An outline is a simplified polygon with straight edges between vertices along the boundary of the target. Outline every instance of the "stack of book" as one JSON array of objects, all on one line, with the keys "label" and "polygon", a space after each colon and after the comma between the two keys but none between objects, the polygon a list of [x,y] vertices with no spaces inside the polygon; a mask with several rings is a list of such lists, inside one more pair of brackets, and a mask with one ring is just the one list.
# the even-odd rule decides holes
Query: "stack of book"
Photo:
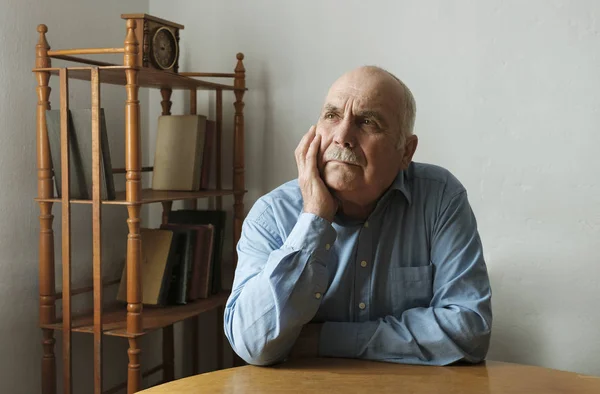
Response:
[{"label": "stack of book", "polygon": [[[142,299],[143,304],[161,306],[183,304],[200,299],[207,298],[221,290],[221,262],[226,216],[225,211],[213,210],[177,210],[170,212],[167,223],[156,229],[141,228],[141,265]],[[119,301],[126,302],[127,268],[125,264],[117,297]]]},{"label": "stack of book", "polygon": [[203,115],[163,115],[158,118],[158,122],[152,181],[152,190],[195,191],[208,188],[211,165],[211,160],[216,129],[216,123]]}]

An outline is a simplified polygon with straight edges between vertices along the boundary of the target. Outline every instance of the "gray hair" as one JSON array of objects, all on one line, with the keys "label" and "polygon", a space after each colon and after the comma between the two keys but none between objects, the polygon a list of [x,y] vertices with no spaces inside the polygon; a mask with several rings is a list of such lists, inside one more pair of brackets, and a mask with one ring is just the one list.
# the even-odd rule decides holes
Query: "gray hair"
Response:
[{"label": "gray hair", "polygon": [[399,150],[404,144],[407,137],[413,134],[416,115],[416,101],[411,91],[400,79],[390,72],[378,66],[369,66],[386,73],[396,80],[401,85],[403,92],[403,99],[399,111],[399,118],[400,130],[401,132],[398,140],[397,147]]},{"label": "gray hair", "polygon": [[386,70],[385,71],[397,81],[398,81],[403,89],[404,96],[400,110],[400,126],[401,134],[397,146],[398,150],[403,146],[407,137],[413,134],[416,115],[416,102],[412,93],[408,87],[397,77],[393,74]]}]

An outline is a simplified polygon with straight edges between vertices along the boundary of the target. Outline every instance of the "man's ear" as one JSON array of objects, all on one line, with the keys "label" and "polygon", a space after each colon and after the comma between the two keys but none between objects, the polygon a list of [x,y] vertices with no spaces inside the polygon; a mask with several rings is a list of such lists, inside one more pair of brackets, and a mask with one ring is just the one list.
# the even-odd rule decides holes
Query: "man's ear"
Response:
[{"label": "man's ear", "polygon": [[404,146],[401,168],[403,170],[407,168],[410,164],[417,148],[418,142],[418,137],[415,135],[409,135],[406,139]]}]

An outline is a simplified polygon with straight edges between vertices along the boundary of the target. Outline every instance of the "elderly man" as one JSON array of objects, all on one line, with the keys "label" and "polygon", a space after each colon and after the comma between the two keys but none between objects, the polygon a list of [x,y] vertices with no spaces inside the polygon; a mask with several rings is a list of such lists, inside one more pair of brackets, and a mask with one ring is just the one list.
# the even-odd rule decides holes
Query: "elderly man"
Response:
[{"label": "elderly man", "polygon": [[330,89],[318,121],[301,140],[295,152],[299,179],[284,184],[258,200],[247,216],[237,248],[239,260],[231,294],[226,306],[224,327],[227,338],[238,355],[250,364],[268,365],[284,361],[289,355],[357,358],[400,363],[443,365],[459,361],[476,362],[483,360],[488,350],[492,320],[490,286],[475,218],[464,187],[449,171],[436,166],[411,162],[419,140],[412,130],[416,111],[412,93],[401,81],[388,72],[377,67],[361,67],[342,76]]}]

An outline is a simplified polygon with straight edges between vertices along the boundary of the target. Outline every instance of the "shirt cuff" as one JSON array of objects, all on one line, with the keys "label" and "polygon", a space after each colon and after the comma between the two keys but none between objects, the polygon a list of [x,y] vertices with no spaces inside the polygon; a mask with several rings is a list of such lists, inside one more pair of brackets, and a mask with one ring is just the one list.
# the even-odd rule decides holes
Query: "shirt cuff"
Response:
[{"label": "shirt cuff", "polygon": [[328,322],[324,323],[321,329],[319,344],[319,356],[325,357],[358,358],[365,349],[367,345],[377,328],[379,322],[373,321],[365,322]]},{"label": "shirt cuff", "polygon": [[325,219],[311,213],[302,212],[300,215],[296,224],[288,236],[283,246],[296,250],[305,249],[316,251],[324,251],[329,250],[335,241],[337,236],[336,232],[332,225]]}]

